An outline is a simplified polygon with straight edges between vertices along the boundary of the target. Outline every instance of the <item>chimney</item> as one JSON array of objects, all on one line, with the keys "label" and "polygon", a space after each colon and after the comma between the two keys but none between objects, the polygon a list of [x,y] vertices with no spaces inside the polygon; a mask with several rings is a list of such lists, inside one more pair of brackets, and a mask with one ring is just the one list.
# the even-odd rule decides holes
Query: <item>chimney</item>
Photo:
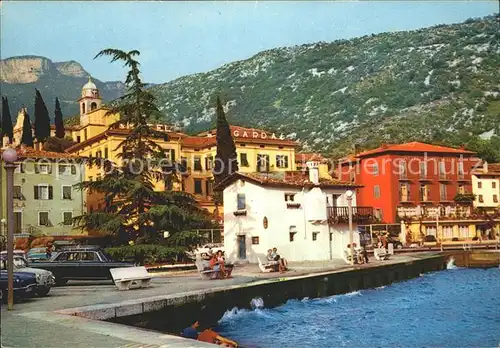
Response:
[{"label": "chimney", "polygon": [[483,163],[483,171],[484,173],[488,173],[488,163],[489,162],[485,161]]},{"label": "chimney", "polygon": [[319,162],[315,161],[309,161],[305,163],[309,171],[309,181],[314,184],[319,184],[319,170],[318,165],[319,167]]}]

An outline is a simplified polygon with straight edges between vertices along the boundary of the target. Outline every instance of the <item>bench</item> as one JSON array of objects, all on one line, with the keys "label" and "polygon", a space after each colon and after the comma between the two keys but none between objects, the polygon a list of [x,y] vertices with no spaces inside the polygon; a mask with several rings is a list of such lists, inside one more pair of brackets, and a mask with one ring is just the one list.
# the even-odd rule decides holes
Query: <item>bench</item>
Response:
[{"label": "bench", "polygon": [[269,262],[263,265],[259,257],[258,259],[259,267],[261,271],[265,273],[269,272],[273,272],[278,270],[279,265],[278,261]]},{"label": "bench", "polygon": [[138,267],[131,267],[117,268],[109,269],[115,284],[119,290],[127,290],[132,289],[149,287],[152,276],[149,274],[144,266]]},{"label": "bench", "polygon": [[219,271],[213,270],[208,266],[205,266],[201,258],[197,258],[195,264],[199,273],[200,273],[201,278],[206,280],[209,279],[215,279],[219,278]]},{"label": "bench", "polygon": [[390,255],[390,254],[386,252],[385,248],[376,248],[372,251],[374,252],[374,257],[378,260],[385,260],[389,259]]}]

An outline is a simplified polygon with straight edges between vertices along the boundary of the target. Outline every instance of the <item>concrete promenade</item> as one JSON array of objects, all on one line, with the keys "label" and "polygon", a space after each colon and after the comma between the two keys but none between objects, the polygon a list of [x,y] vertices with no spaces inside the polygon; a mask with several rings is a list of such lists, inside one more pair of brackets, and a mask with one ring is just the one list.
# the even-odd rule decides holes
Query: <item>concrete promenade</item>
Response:
[{"label": "concrete promenade", "polygon": [[184,339],[160,333],[112,323],[93,320],[66,314],[76,311],[72,308],[89,306],[120,308],[122,301],[124,309],[129,303],[138,303],[145,299],[173,295],[179,296],[188,293],[202,293],[206,290],[212,291],[247,285],[253,283],[263,283],[276,281],[276,278],[287,278],[302,277],[306,275],[328,272],[345,271],[351,269],[375,267],[395,263],[404,263],[437,255],[434,252],[394,255],[390,260],[384,261],[371,260],[369,264],[352,267],[341,261],[290,263],[291,271],[284,273],[261,273],[256,265],[242,265],[235,268],[232,279],[222,280],[202,280],[195,271],[157,274],[150,288],[119,292],[111,282],[69,282],[67,286],[53,288],[48,297],[31,299],[14,305],[14,311],[8,312],[2,304],[1,313],[1,331],[2,347],[87,347],[196,347],[211,346],[196,341]]}]

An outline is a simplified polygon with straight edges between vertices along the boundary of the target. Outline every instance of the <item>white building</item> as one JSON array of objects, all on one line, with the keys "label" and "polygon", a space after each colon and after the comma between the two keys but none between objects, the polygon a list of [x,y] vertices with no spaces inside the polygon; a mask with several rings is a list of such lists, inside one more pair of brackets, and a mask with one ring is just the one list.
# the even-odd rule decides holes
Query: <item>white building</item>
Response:
[{"label": "white building", "polygon": [[473,193],[475,196],[474,207],[487,209],[488,210],[498,210],[500,207],[500,164],[489,164],[485,161],[482,168],[472,172],[472,185]]},{"label": "white building", "polygon": [[[316,260],[326,260],[343,257],[343,253],[349,243],[348,210],[347,192],[356,188],[354,185],[333,180],[318,180],[317,162],[308,162],[309,175],[297,172],[278,174],[247,174],[237,173],[228,178],[219,185],[219,189],[223,189],[224,209],[224,247],[229,260],[247,260],[251,262],[258,262],[258,258],[264,262],[268,249],[276,247],[280,255],[291,261]],[[356,208],[356,198],[353,194],[352,203],[356,221],[361,216],[368,219],[373,217],[373,209],[360,210]],[[356,223],[353,224],[354,240],[359,246],[359,237]]]}]

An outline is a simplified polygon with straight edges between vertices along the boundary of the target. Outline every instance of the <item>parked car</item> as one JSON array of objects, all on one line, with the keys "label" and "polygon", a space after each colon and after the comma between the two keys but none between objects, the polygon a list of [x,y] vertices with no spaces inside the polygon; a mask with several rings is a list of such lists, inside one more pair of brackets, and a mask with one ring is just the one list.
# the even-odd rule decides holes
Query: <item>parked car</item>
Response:
[{"label": "parked car", "polygon": [[[14,255],[25,257],[26,254],[25,253],[22,249],[16,249],[14,250],[13,251]],[[0,252],[0,256],[5,255],[7,255],[7,251],[5,250]]]},{"label": "parked car", "polygon": [[[34,295],[37,283],[35,274],[26,272],[14,272],[14,282],[13,286],[14,294],[14,299],[27,298],[31,297]],[[8,271],[0,271],[0,301],[7,301],[8,293]]]},{"label": "parked car", "polygon": [[435,236],[433,235],[426,235],[424,238],[424,242],[437,242],[437,240]]},{"label": "parked car", "polygon": [[394,248],[397,249],[403,249],[404,246],[402,242],[398,239],[393,238],[389,238],[388,243],[392,243]]},{"label": "parked car", "polygon": [[70,280],[102,280],[113,279],[109,270],[112,268],[129,267],[133,267],[134,263],[119,262],[115,262],[106,256],[101,250],[93,248],[86,248],[78,247],[76,248],[67,248],[59,253],[49,261],[34,261],[29,264],[32,267],[44,269],[52,272],[54,276],[57,285],[64,285]]},{"label": "parked car", "polygon": [[[25,258],[14,254],[14,270],[18,272],[24,272],[31,273],[35,274],[37,285],[35,291],[36,294],[40,296],[46,296],[49,292],[52,286],[55,285],[55,278],[51,272],[43,269],[33,268],[29,267],[27,262]],[[0,270],[7,270],[7,255],[0,255]]]}]

